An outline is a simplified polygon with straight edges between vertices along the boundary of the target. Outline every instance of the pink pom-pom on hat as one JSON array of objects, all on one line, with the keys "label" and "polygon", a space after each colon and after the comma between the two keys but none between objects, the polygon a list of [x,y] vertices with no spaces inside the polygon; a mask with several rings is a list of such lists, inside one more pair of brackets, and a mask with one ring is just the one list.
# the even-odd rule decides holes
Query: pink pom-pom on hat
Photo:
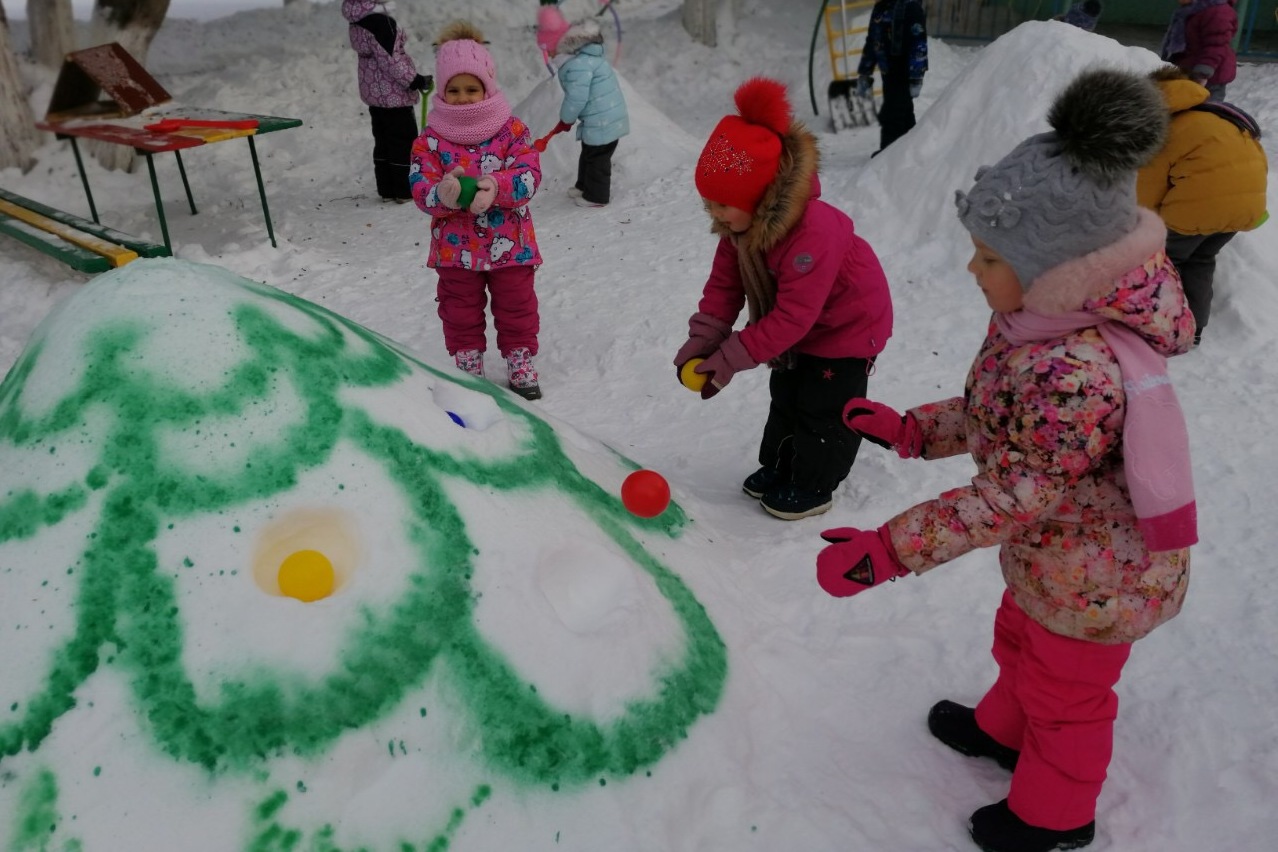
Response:
[{"label": "pink pom-pom on hat", "polygon": [[470,74],[480,80],[484,87],[486,100],[501,92],[496,76],[495,63],[490,53],[482,43],[483,37],[481,32],[466,22],[455,22],[445,29],[436,48],[436,70],[435,77],[441,93],[452,78],[460,74]]},{"label": "pink pom-pom on hat", "polygon": [[770,78],[754,77],[737,88],[734,98],[739,114],[726,116],[716,126],[700,156],[695,170],[695,182],[699,193],[708,200],[753,213],[777,174],[783,147],[783,138],[789,131],[794,117],[784,84]]}]

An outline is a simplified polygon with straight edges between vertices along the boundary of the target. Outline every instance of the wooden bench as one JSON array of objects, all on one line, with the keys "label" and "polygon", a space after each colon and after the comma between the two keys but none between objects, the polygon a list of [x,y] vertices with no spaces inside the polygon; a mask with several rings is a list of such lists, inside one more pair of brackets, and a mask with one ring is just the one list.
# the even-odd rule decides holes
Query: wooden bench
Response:
[{"label": "wooden bench", "polygon": [[122,266],[139,257],[162,257],[172,255],[169,249],[44,205],[0,188],[0,232],[13,237],[30,246],[58,259],[81,272],[96,273]]}]

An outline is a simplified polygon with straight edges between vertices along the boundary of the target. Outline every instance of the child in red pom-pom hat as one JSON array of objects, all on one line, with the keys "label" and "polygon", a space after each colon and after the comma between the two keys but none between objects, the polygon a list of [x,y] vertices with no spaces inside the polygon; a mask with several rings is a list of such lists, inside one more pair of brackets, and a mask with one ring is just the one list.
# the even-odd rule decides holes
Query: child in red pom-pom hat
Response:
[{"label": "child in red pom-pom hat", "polygon": [[[744,83],[734,95],[739,114],[726,116],[717,124],[696,165],[695,180],[720,241],[698,310],[690,320],[690,335],[673,360],[679,370],[692,358],[704,358],[694,371],[709,378],[700,392],[707,400],[728,384],[734,373],[766,363],[771,367],[771,406],[759,454],[761,468],[745,480],[743,490],[777,518],[795,519],[824,512],[831,507],[833,492],[851,469],[861,440],[841,423],[842,407],[850,395],[863,397],[876,356],[882,351],[892,331],[892,306],[887,281],[874,250],[856,233],[850,217],[819,198],[818,151],[814,135],[794,119],[783,84],[759,77]],[[748,307],[747,324],[739,331],[731,330],[743,306]]]}]

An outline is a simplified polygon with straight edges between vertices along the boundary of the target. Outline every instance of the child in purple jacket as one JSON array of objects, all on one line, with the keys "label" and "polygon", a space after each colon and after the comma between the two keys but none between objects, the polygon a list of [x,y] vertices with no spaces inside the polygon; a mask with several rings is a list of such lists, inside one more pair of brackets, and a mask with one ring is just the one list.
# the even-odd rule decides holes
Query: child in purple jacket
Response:
[{"label": "child in purple jacket", "polygon": [[478,29],[463,20],[446,26],[437,43],[436,70],[441,90],[433,95],[429,121],[412,147],[410,183],[416,205],[432,217],[428,265],[438,272],[437,301],[446,347],[460,370],[483,377],[486,342],[485,306],[490,293],[498,349],[507,361],[509,388],[528,400],[540,398],[539,376],[531,360],[538,352],[539,315],[533,276],[541,261],[528,205],[541,181],[540,161],[527,125],[514,115],[496,79],[495,65]]},{"label": "child in purple jacket", "polygon": [[1207,88],[1210,93],[1210,100],[1218,101],[1224,99],[1227,84],[1236,78],[1236,56],[1231,43],[1239,25],[1235,9],[1238,0],[1178,0],[1179,8],[1174,12],[1160,51],[1161,58],[1178,66],[1194,81]]},{"label": "child in purple jacket", "polygon": [[361,99],[368,105],[374,140],[373,160],[377,192],[383,200],[403,202],[411,200],[408,179],[410,149],[418,132],[414,109],[423,93],[431,90],[431,77],[418,74],[412,61],[405,51],[406,34],[389,14],[395,5],[387,0],[344,0],[341,13],[349,22],[349,41],[358,56],[358,76]]},{"label": "child in purple jacket", "polygon": [[[841,408],[848,395],[863,396],[876,356],[882,351],[892,331],[892,306],[887,281],[874,250],[856,233],[850,217],[820,199],[816,138],[795,120],[782,83],[757,77],[738,88],[735,99],[740,114],[725,116],[714,130],[696,166],[695,179],[720,240],[698,310],[689,320],[689,338],[673,359],[684,382],[689,378],[684,366],[695,359],[704,359],[692,367],[703,398],[710,398],[727,385],[735,373],[766,363],[770,366],[771,405],[759,452],[760,468],[743,482],[743,490],[774,516],[790,521],[829,510],[834,491],[851,470],[861,440],[841,425]],[[743,307],[748,308],[748,323],[738,332],[732,327]]]}]

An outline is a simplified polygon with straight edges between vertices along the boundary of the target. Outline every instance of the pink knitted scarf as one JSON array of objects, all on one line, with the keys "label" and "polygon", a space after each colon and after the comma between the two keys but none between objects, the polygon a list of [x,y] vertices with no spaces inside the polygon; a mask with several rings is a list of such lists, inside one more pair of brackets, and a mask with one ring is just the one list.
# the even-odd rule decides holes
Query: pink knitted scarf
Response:
[{"label": "pink knitted scarf", "polygon": [[1048,316],[1027,309],[1009,313],[997,313],[994,318],[1002,335],[1016,345],[1055,339],[1085,328],[1095,327],[1114,353],[1122,376],[1127,404],[1123,440],[1124,469],[1129,493],[1142,535],[1150,552],[1176,550],[1197,543],[1196,516],[1187,432],[1184,417],[1166,371],[1166,360],[1132,329],[1092,313],[1077,311]]},{"label": "pink knitted scarf", "polygon": [[503,93],[498,91],[487,98],[472,104],[448,105],[438,93],[433,95],[427,125],[440,137],[449,142],[461,145],[472,145],[487,141],[495,136],[511,117],[511,109]]}]

